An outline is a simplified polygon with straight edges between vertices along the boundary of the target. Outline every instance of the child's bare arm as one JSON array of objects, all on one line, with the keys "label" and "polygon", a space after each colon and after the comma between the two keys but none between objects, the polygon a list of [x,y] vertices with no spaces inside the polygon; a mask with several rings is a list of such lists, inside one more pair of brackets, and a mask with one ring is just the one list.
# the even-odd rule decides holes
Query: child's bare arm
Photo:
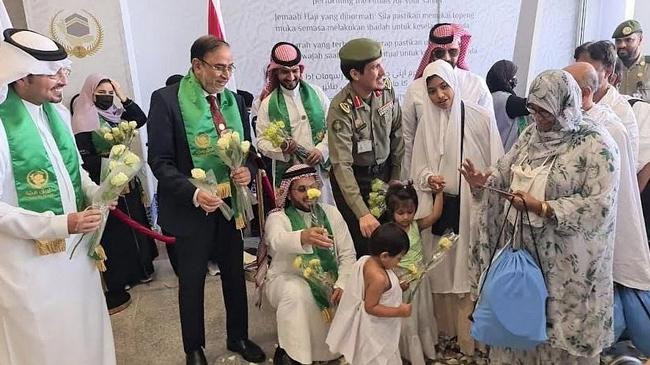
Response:
[{"label": "child's bare arm", "polygon": [[424,230],[429,228],[439,220],[441,216],[443,207],[443,193],[441,189],[440,191],[436,192],[432,212],[427,216],[417,220],[419,230]]},{"label": "child's bare arm", "polygon": [[388,284],[386,276],[378,270],[373,268],[364,268],[365,295],[364,306],[367,313],[379,317],[406,317],[410,316],[411,310],[411,305],[403,303],[398,307],[390,307],[379,304],[380,299],[382,295],[386,290]]}]

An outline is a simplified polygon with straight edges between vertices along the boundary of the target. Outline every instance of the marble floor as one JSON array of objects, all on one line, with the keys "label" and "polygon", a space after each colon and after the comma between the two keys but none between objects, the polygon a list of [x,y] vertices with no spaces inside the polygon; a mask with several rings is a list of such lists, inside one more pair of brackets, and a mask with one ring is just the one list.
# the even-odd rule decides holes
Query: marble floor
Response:
[{"label": "marble floor", "polygon": [[[166,257],[162,257],[155,261],[156,274],[152,282],[136,286],[130,290],[132,301],[131,305],[123,311],[111,316],[117,355],[117,364],[122,365],[180,365],[186,363],[182,345],[177,296],[177,280]],[[246,364],[247,362],[226,349],[225,316],[220,280],[219,276],[209,276],[206,280],[205,296],[206,342],[205,354],[210,364]],[[253,306],[254,284],[247,281],[249,302],[249,337],[261,346],[270,358],[272,357],[276,341],[275,315],[267,308],[263,311]]]}]

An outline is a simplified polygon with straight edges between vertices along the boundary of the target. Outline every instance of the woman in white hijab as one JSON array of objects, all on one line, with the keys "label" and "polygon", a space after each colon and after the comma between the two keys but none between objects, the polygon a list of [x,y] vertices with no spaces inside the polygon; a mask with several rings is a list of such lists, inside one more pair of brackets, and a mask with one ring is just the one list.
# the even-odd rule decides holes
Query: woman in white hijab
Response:
[{"label": "woman in white hijab", "polygon": [[[619,185],[619,153],[611,137],[604,129],[582,120],[580,88],[569,73],[558,70],[542,72],[531,84],[528,100],[528,107],[535,122],[524,130],[516,143],[490,170],[478,168],[470,162],[463,163],[463,174],[469,182],[476,200],[475,233],[470,260],[473,276],[477,276],[486,267],[505,218],[503,197],[486,189],[495,189],[514,192],[513,207],[521,211],[525,205],[530,213],[530,226],[524,229],[523,245],[538,260],[540,268],[544,274],[548,295],[546,310],[548,341],[529,351],[524,351],[493,347],[490,352],[491,364],[559,364],[568,365],[599,364],[599,353],[613,342],[612,314],[613,296],[612,261],[617,189]],[[507,226],[504,230],[505,242],[510,238],[512,231]],[[475,281],[472,294],[476,294]]]},{"label": "woman in white hijab", "polygon": [[[455,72],[447,62],[439,60],[428,65],[422,74],[426,81],[421,90],[423,100],[428,100],[423,109],[423,119],[416,130],[411,165],[411,177],[418,193],[419,204],[416,219],[427,215],[431,212],[433,204],[432,188],[444,183],[444,191],[450,199],[446,198],[442,217],[436,226],[438,233],[446,228],[454,228],[461,238],[443,261],[430,275],[433,290],[436,294],[434,304],[439,331],[449,336],[457,336],[462,352],[467,355],[473,355],[475,345],[469,335],[469,315],[473,306],[469,298],[470,284],[468,260],[470,237],[470,222],[471,198],[469,185],[460,178],[459,168],[463,158],[469,158],[482,169],[491,165],[504,153],[496,124],[487,109],[461,100]],[[424,257],[430,257],[434,245],[439,236],[429,232],[422,232]],[[452,227],[440,226],[444,221],[452,223]]]}]

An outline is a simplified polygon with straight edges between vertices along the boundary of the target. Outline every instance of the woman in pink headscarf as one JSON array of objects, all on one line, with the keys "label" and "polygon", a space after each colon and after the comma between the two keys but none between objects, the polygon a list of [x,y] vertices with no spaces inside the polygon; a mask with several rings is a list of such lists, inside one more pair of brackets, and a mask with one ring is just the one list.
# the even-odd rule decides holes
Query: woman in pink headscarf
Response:
[{"label": "woman in pink headscarf", "polygon": [[[138,129],[147,122],[147,117],[138,105],[126,96],[117,82],[99,74],[92,74],[87,77],[79,95],[73,99],[71,104],[72,120],[72,127],[83,162],[83,166],[89,173],[92,180],[99,184],[102,158],[108,157],[112,144],[104,139],[102,134],[97,131],[102,127],[114,128],[122,121],[136,121]],[[131,298],[125,287],[144,282],[150,281],[154,270],[152,260],[158,254],[153,240],[134,231],[110,214],[101,240],[108,258],[106,263],[107,269],[103,274],[107,289],[105,293],[109,314],[115,314],[130,305]],[[143,199],[143,188],[137,176],[132,181],[123,195],[119,197],[118,208],[132,218],[145,226],[149,226]],[[115,97],[120,100],[121,108],[115,105]]]}]

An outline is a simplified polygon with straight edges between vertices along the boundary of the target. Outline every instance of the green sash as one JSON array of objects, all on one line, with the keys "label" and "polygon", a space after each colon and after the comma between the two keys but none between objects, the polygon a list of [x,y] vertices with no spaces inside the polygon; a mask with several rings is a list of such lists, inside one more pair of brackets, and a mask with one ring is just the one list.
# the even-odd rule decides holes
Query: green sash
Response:
[{"label": "green sash", "polygon": [[[178,97],[181,114],[183,119],[188,143],[194,167],[207,171],[213,170],[218,183],[218,193],[221,198],[232,197],[232,205],[236,218],[241,213],[236,210],[236,194],[231,194],[235,187],[230,178],[230,169],[222,162],[217,153],[217,142],[219,135],[216,130],[209,104],[204,94],[203,88],[190,68],[188,73],[180,82]],[[230,90],[225,89],[221,95],[221,105],[220,109],[228,129],[238,132],[242,141],[244,136],[242,122],[235,96]]]},{"label": "green sash", "polygon": [[[299,87],[300,96],[311,127],[312,141],[315,146],[319,144],[323,139],[326,133],[325,112],[322,107],[319,97],[315,90],[307,83],[301,80]],[[288,135],[292,135],[291,125],[285,100],[279,87],[271,92],[268,109],[269,121],[274,122],[280,120],[284,122],[285,130]],[[277,160],[276,163],[275,173],[277,185],[281,182],[280,178],[284,173],[292,164]],[[327,164],[330,160],[323,162],[323,165]]]},{"label": "green sash", "polygon": [[[300,255],[305,262],[314,259],[319,259],[323,270],[331,274],[334,280],[338,280],[338,266],[337,261],[331,250],[318,247],[312,247],[312,253]],[[292,204],[288,204],[284,211],[290,221],[293,231],[303,230],[308,228],[303,218]],[[308,281],[312,294],[317,304],[321,310],[327,310],[330,306],[330,299],[314,284]],[[326,214],[319,204],[314,204],[314,210],[319,222],[323,222],[328,233],[332,235],[332,229]]]},{"label": "green sash", "polygon": [[[56,174],[34,121],[22,101],[11,87],[9,87],[7,98],[0,106],[0,118],[5,131],[12,162],[12,167],[19,207],[39,213],[50,211],[57,215],[64,214],[64,211]],[[43,107],[52,134],[71,180],[74,189],[77,211],[83,210],[84,194],[82,190],[78,153],[73,137],[56,110],[52,103],[44,103]],[[59,240],[48,242],[40,241],[38,245],[45,245],[50,247],[38,247],[42,254],[59,252],[65,249],[65,243]],[[50,246],[54,243],[56,247]]]},{"label": "green sash", "polygon": [[[100,131],[101,130],[96,130],[92,132],[92,141],[96,151],[99,155],[104,156],[108,156],[113,145],[110,142],[106,141]],[[104,127],[111,129],[111,125],[103,118],[99,115],[99,125],[100,129]]]}]

